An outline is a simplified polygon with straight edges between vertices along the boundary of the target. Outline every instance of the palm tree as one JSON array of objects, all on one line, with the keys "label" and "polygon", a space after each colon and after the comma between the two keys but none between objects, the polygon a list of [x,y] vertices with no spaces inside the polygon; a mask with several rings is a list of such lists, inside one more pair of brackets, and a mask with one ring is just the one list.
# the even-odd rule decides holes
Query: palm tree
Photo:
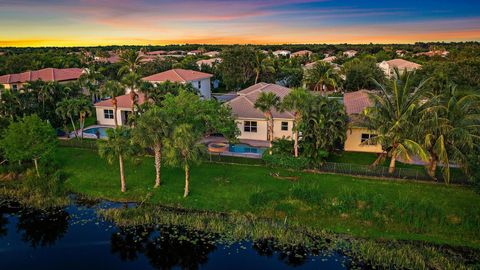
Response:
[{"label": "palm tree", "polygon": [[204,147],[199,141],[201,140],[201,134],[195,131],[191,124],[180,124],[175,128],[171,137],[167,140],[165,145],[166,151],[167,163],[174,165],[179,165],[184,168],[185,174],[185,182],[184,197],[188,197],[189,191],[190,167],[193,163],[199,163]]},{"label": "palm tree", "polygon": [[294,117],[294,124],[293,128],[294,134],[294,156],[298,158],[298,145],[299,131],[298,127],[300,122],[302,118],[302,114],[311,98],[311,94],[303,88],[295,88],[286,96],[284,98],[281,105],[282,110],[293,111]]},{"label": "palm tree", "polygon": [[137,74],[133,72],[131,72],[122,78],[122,84],[128,89],[130,89],[129,96],[130,94],[131,104],[131,110],[132,118],[136,117],[135,116],[135,108],[137,103],[138,97],[137,90],[140,86],[142,84],[141,77]]},{"label": "palm tree", "polygon": [[75,137],[78,138],[78,135],[75,123],[74,116],[78,114],[79,113],[77,103],[74,99],[64,99],[56,104],[56,111],[55,109],[56,114],[63,118],[64,120],[69,119],[70,119],[74,132]]},{"label": "palm tree", "polygon": [[47,101],[51,101],[53,100],[53,96],[55,93],[56,88],[57,84],[56,82],[45,82],[44,84],[43,82],[38,90],[38,97],[40,102],[41,100],[42,104],[42,112],[45,113],[45,102]]},{"label": "palm tree", "polygon": [[108,140],[97,140],[99,152],[99,154],[101,157],[106,159],[109,164],[111,164],[118,158],[119,163],[121,186],[121,192],[126,192],[126,186],[124,168],[124,160],[131,157],[135,155],[135,147],[132,145],[131,130],[125,126],[121,126],[114,129],[107,129]]},{"label": "palm tree", "polygon": [[280,102],[280,98],[276,94],[272,92],[261,92],[256,101],[253,107],[262,111],[267,121],[267,139],[269,142],[269,146],[271,149],[274,134],[273,133],[274,127],[274,123],[272,109],[279,109]]},{"label": "palm tree", "polygon": [[75,100],[77,108],[77,112],[79,113],[79,121],[81,136],[82,141],[83,139],[83,130],[85,125],[85,121],[86,117],[92,114],[92,106],[90,101],[85,98],[80,98]]},{"label": "palm tree", "polygon": [[326,62],[319,61],[314,64],[313,68],[306,71],[304,80],[306,85],[310,86],[314,86],[314,91],[324,91],[326,87],[337,87],[337,83],[339,80],[337,75],[334,70],[332,65]]},{"label": "palm tree", "polygon": [[376,131],[376,135],[364,143],[380,143],[391,158],[389,169],[389,174],[395,171],[396,160],[400,158],[403,160],[411,160],[411,154],[419,156],[423,160],[427,160],[427,155],[423,148],[418,142],[414,141],[412,131],[415,126],[415,119],[418,114],[419,103],[424,95],[424,85],[426,81],[422,81],[419,85],[414,86],[411,77],[411,72],[404,71],[402,75],[396,69],[394,78],[389,81],[389,85],[383,85],[375,81],[379,85],[380,92],[368,94],[370,98],[373,102],[373,106],[365,109],[363,113],[364,119],[363,125],[370,130]]},{"label": "palm tree", "polygon": [[107,81],[104,85],[102,91],[103,94],[110,97],[112,101],[114,119],[115,127],[118,127],[117,112],[117,97],[122,95],[126,92],[125,91],[123,87],[119,82],[115,81]]},{"label": "palm tree", "polygon": [[85,69],[85,72],[81,75],[79,80],[81,85],[88,91],[88,93],[92,98],[93,102],[97,101],[98,96],[100,93],[100,89],[101,89],[100,85],[104,78],[103,76],[100,72],[96,65],[90,65],[89,67]]},{"label": "palm tree", "polygon": [[138,68],[141,64],[141,62],[144,57],[140,51],[137,51],[132,49],[128,49],[120,52],[119,56],[122,67],[118,70],[118,75],[126,74],[124,73],[136,72]]},{"label": "palm tree", "polygon": [[255,50],[255,55],[254,70],[256,75],[255,80],[255,84],[257,84],[259,80],[261,73],[275,73],[275,69],[272,62],[269,57],[267,57],[264,53],[259,50],[257,50],[256,52]]},{"label": "palm tree", "polygon": [[[443,165],[442,169],[444,181],[450,183],[450,160],[464,167],[468,164],[467,157],[480,142],[480,95],[467,95],[461,96],[456,93],[456,87],[450,84],[441,94],[433,96],[427,104],[422,112],[422,116],[419,128],[424,140],[424,146],[429,154],[429,160],[427,166],[427,171],[434,179],[437,166],[440,161]],[[434,91],[439,89],[433,89]]]},{"label": "palm tree", "polygon": [[162,150],[164,142],[169,136],[171,132],[171,126],[173,121],[161,107],[153,106],[140,116],[133,131],[133,139],[141,146],[145,148],[151,147],[154,152],[156,173],[155,188],[160,187],[161,173],[161,166]]}]

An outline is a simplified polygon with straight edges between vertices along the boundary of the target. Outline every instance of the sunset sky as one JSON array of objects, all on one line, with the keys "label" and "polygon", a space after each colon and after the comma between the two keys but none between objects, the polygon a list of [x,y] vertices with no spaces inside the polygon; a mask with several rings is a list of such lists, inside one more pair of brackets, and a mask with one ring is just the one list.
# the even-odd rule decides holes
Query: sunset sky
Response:
[{"label": "sunset sky", "polygon": [[341,1],[295,0],[180,0],[173,1],[155,0],[0,0],[0,46],[70,46],[126,44],[152,44],[156,45],[186,43],[227,44],[330,43],[411,43],[418,41],[480,41],[480,0],[410,0],[392,1],[388,0],[364,1],[345,0]]}]

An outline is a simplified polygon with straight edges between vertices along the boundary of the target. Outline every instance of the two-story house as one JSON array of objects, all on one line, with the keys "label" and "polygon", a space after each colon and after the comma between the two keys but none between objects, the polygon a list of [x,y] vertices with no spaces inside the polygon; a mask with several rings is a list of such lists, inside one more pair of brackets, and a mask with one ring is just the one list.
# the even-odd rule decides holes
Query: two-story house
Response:
[{"label": "two-story house", "polygon": [[43,80],[41,81],[49,82],[53,81],[61,83],[65,83],[78,80],[83,73],[83,69],[77,68],[67,68],[63,69],[51,68],[46,68],[41,70],[22,72],[24,73],[9,74],[0,76],[0,82],[6,90],[11,90],[15,91],[21,89],[25,83],[32,81]]}]

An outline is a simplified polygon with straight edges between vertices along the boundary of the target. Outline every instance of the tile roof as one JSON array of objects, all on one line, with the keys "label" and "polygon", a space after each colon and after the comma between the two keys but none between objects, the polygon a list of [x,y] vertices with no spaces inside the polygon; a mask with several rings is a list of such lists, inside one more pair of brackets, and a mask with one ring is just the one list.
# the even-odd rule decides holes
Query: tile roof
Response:
[{"label": "tile roof", "polygon": [[215,63],[220,63],[222,62],[222,58],[212,58],[210,59],[205,59],[196,61],[196,63],[198,66],[205,65],[211,66]]},{"label": "tile roof", "polygon": [[312,54],[312,51],[306,50],[300,50],[302,51],[298,51],[291,54],[291,56],[295,57],[296,56],[302,56],[306,55],[307,56]]},{"label": "tile roof", "polygon": [[[265,83],[261,82],[263,83],[258,83],[238,92],[238,96],[231,100],[226,103],[232,108],[232,113],[237,117],[245,118],[249,118],[264,119],[264,114],[259,110],[254,107],[256,101],[261,92],[273,92],[282,99],[291,91],[290,89],[279,85]],[[272,111],[274,118],[278,118],[293,119],[294,117],[291,112],[280,112],[276,110]]]},{"label": "tile roof", "polygon": [[[124,94],[126,95],[119,96],[115,99],[117,99],[117,107],[120,108],[126,108],[130,109],[132,104],[130,98],[130,94]],[[113,108],[112,101],[112,99],[108,99],[95,103],[94,106],[97,107],[104,107]],[[138,93],[138,99],[137,104],[140,105],[144,103],[145,101],[145,97],[143,93]]]},{"label": "tile roof", "polygon": [[360,90],[358,91],[346,93],[344,95],[344,104],[346,111],[348,115],[356,114],[360,114],[365,108],[372,106],[372,101],[370,100],[368,94],[371,92],[368,90]]},{"label": "tile roof", "polygon": [[153,82],[162,82],[166,81],[177,82],[188,82],[212,77],[212,74],[205,73],[197,71],[181,69],[174,69],[156,74],[143,78],[143,80]]},{"label": "tile roof", "polygon": [[21,83],[32,81],[40,80],[47,81],[56,81],[58,82],[63,81],[76,80],[80,77],[83,72],[83,69],[77,68],[55,69],[57,68],[46,68],[41,70],[22,72],[24,73],[10,74],[0,76],[0,84]]},{"label": "tile roof", "polygon": [[401,70],[406,69],[408,70],[420,68],[422,66],[418,64],[413,62],[402,59],[392,59],[394,60],[385,61],[388,65],[389,67],[393,68],[397,68]]}]

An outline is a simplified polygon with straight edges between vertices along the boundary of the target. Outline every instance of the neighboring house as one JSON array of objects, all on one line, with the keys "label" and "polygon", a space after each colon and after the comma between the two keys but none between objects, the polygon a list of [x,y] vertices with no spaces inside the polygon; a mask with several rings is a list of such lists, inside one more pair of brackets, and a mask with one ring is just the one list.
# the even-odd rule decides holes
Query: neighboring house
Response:
[{"label": "neighboring house", "polygon": [[[115,126],[114,113],[114,109],[112,99],[107,99],[94,104],[96,112],[97,124],[102,125],[111,126]],[[129,94],[125,94],[116,98],[117,102],[116,118],[119,125],[126,125],[131,114],[131,99]],[[139,92],[138,97],[137,104],[140,105],[145,102],[145,98],[143,94]]]},{"label": "neighboring house", "polygon": [[189,83],[196,89],[197,89],[202,97],[206,99],[211,99],[211,84],[210,79],[214,75],[206,73],[197,71],[181,69],[173,69],[167,71],[156,74],[143,78],[143,80],[148,81],[152,83],[157,83],[169,81],[172,82],[185,83],[183,84]]},{"label": "neighboring house", "polygon": [[372,106],[372,103],[368,96],[369,90],[361,90],[344,94],[344,105],[349,118],[348,126],[344,148],[345,151],[359,152],[382,153],[383,151],[381,145],[377,144],[367,144],[363,142],[376,135],[375,132],[360,126],[360,115],[365,108]]},{"label": "neighboring house", "polygon": [[[313,68],[314,66],[317,62],[310,62],[312,63],[308,63],[303,66],[304,70],[305,71]],[[340,65],[330,62],[326,61],[324,62],[330,63],[333,67],[334,70],[338,71],[342,70],[341,69]],[[324,60],[320,60],[318,61],[322,61]]]},{"label": "neighboring house", "polygon": [[438,56],[446,57],[449,53],[448,51],[444,50],[432,50],[434,51],[424,52],[417,53],[413,56],[420,56],[424,55],[429,57]]},{"label": "neighboring house", "polygon": [[385,74],[389,77],[393,75],[394,73],[394,69],[396,68],[401,72],[406,71],[404,70],[411,71],[421,68],[421,65],[420,65],[416,63],[412,62],[402,59],[392,59],[394,60],[384,61],[378,64],[379,68],[383,70]]},{"label": "neighboring house", "polygon": [[221,63],[222,61],[222,59],[220,58],[211,58],[213,59],[208,59],[200,60],[196,61],[197,66],[200,68],[204,65],[211,67],[215,64]]},{"label": "neighboring house", "polygon": [[330,63],[332,63],[337,59],[336,56],[328,56],[321,60],[322,61]]},{"label": "neighboring house", "polygon": [[189,52],[188,51],[187,55],[196,55],[194,56],[202,54],[204,52],[201,50],[194,50]]},{"label": "neighboring house", "polygon": [[273,52],[273,54],[274,56],[279,57],[281,56],[286,57],[290,55],[291,53],[290,51],[286,50],[277,50]]},{"label": "neighboring house", "polygon": [[109,51],[108,54],[109,55],[108,57],[104,57],[96,56],[94,57],[94,61],[99,62],[103,62],[112,64],[120,62],[120,56],[116,53],[112,51]]},{"label": "neighboring house", "polygon": [[167,54],[167,51],[161,50],[157,50],[159,51],[152,51],[144,53],[147,55],[152,55],[156,56],[159,55],[163,55]]},{"label": "neighboring house", "polygon": [[403,50],[396,50],[396,55],[402,57],[406,55],[407,51]]},{"label": "neighboring house", "polygon": [[302,51],[298,51],[291,54],[290,57],[301,57],[305,56],[307,57],[311,56],[313,52],[308,50],[300,50]]},{"label": "neighboring house", "polygon": [[23,84],[28,83],[26,82],[41,80],[47,82],[53,81],[61,83],[64,83],[78,80],[83,73],[83,69],[77,68],[55,69],[57,68],[46,68],[41,70],[22,72],[24,73],[10,74],[0,76],[0,82],[4,87],[6,89],[17,90],[22,88]]},{"label": "neighboring house", "polygon": [[[254,105],[261,92],[273,92],[282,99],[291,91],[290,89],[276,84],[258,83],[238,92],[236,97],[224,104],[230,106],[238,127],[241,132],[238,138],[241,140],[250,140],[267,142],[267,121],[262,111],[255,108]],[[294,115],[290,112],[280,112],[273,109],[274,129],[273,138],[285,138],[292,139],[293,135],[292,127],[293,129]]]},{"label": "neighboring house", "polygon": [[212,57],[210,58],[216,57],[220,55],[220,52],[216,51],[210,51],[202,54],[205,56]]},{"label": "neighboring house", "polygon": [[343,51],[343,55],[349,58],[356,56],[358,52],[355,50],[348,50],[344,52]]}]

